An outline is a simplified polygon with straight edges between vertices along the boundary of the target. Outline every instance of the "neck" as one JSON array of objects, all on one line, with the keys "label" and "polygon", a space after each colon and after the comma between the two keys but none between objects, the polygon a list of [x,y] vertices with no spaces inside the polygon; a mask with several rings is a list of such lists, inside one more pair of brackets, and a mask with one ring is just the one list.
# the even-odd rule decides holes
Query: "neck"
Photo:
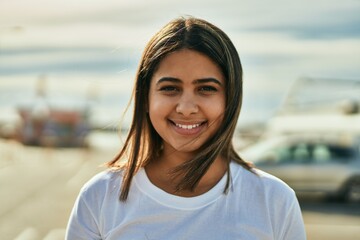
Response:
[{"label": "neck", "polygon": [[147,174],[151,182],[155,185],[168,193],[180,196],[188,197],[197,196],[202,194],[208,191],[213,187],[219,182],[226,172],[228,167],[226,163],[222,157],[217,157],[203,176],[194,190],[195,191],[185,190],[180,192],[175,190],[182,179],[182,176],[176,177],[174,178],[171,173],[174,168],[182,164],[192,158],[194,154],[174,152],[170,154],[163,152],[159,159],[157,159],[149,163],[145,168]]}]

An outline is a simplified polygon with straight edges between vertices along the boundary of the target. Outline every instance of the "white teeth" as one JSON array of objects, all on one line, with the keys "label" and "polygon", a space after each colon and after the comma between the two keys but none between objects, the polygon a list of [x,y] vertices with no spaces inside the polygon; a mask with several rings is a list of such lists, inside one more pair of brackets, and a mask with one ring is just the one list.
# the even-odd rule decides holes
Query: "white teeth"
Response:
[{"label": "white teeth", "polygon": [[187,125],[177,124],[176,122],[176,126],[181,128],[184,129],[192,129],[200,126],[200,124]]}]

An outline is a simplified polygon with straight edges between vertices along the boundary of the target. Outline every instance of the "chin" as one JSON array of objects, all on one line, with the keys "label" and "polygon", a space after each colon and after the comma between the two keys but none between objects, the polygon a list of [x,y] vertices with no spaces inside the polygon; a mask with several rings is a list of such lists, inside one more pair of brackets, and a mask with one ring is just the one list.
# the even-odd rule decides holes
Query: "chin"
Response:
[{"label": "chin", "polygon": [[196,144],[189,143],[188,145],[190,146],[180,146],[174,149],[178,152],[186,153],[191,154],[196,154],[199,150],[200,146],[194,145]]}]

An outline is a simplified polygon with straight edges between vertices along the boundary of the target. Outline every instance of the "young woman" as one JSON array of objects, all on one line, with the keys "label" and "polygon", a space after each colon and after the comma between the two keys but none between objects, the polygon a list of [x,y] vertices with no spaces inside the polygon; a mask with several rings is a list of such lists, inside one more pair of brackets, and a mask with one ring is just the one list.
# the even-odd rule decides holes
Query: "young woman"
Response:
[{"label": "young woman", "polygon": [[217,27],[203,20],[190,17],[176,19],[167,24],[149,42],[143,54],[137,74],[134,92],[134,108],[133,119],[128,136],[120,153],[108,164],[109,170],[102,172],[89,181],[82,189],[73,209],[68,225],[66,238],[69,240],[90,239],[252,239],[301,240],[306,238],[300,208],[294,193],[288,186],[278,179],[254,168],[237,154],[233,147],[232,140],[242,103],[242,69],[238,53],[227,35]]}]

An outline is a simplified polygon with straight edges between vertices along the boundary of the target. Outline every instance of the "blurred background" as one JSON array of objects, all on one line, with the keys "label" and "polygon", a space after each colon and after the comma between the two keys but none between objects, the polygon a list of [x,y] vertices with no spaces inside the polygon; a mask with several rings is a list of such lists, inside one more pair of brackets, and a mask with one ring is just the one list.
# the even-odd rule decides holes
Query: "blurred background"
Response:
[{"label": "blurred background", "polygon": [[238,49],[244,70],[244,102],[234,142],[240,153],[263,169],[277,175],[295,189],[299,197],[309,239],[358,239],[360,235],[360,113],[360,0],[295,1],[225,0],[174,1],[156,0],[50,1],[0,0],[0,235],[1,239],[63,239],[68,217],[80,187],[92,176],[103,169],[99,165],[112,159],[120,147],[131,117],[131,105],[127,115],[123,115],[130,98],[136,70],[142,52],[150,37],[170,20],[181,15],[190,15],[203,18],[215,24],[227,33]]}]

